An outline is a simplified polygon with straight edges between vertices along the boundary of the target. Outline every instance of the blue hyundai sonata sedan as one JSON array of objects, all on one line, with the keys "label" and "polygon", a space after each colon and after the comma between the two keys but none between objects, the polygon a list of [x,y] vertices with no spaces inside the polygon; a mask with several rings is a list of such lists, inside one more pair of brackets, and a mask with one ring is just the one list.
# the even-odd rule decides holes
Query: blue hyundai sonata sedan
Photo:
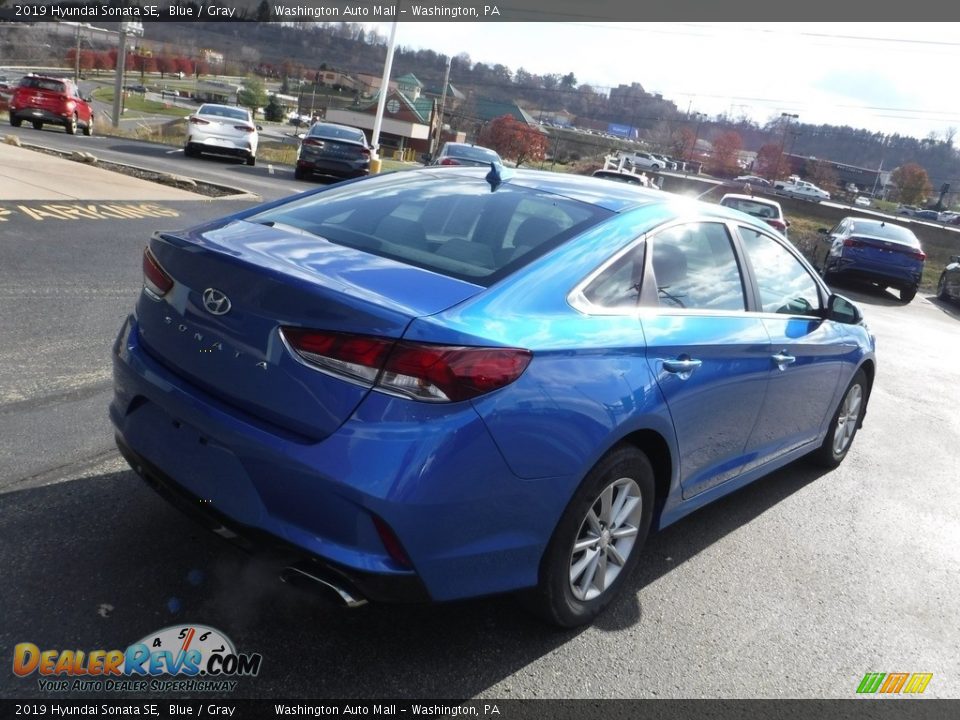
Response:
[{"label": "blue hyundai sonata sedan", "polygon": [[349,605],[377,601],[443,601],[521,589],[528,604],[557,625],[587,624],[613,600],[638,562],[648,533],[804,455],[830,468],[843,461],[862,423],[875,374],[875,343],[854,303],[832,293],[793,246],[766,223],[733,210],[606,180],[493,168],[432,168],[382,175],[325,187],[179,232],[156,232],[143,253],[143,289],[114,346],[115,396],[109,410],[122,454],[146,481],[222,535],[241,543],[282,549],[290,559],[284,577],[318,583]]}]

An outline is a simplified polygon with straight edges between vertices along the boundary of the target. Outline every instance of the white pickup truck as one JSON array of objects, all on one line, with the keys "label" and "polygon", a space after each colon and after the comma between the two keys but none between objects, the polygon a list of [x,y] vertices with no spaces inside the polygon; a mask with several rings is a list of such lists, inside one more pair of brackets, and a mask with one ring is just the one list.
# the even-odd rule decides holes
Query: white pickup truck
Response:
[{"label": "white pickup truck", "polygon": [[801,180],[798,176],[791,176],[786,180],[780,180],[775,182],[773,188],[775,193],[791,197],[815,201],[830,200],[830,193],[818,187],[810,182]]}]

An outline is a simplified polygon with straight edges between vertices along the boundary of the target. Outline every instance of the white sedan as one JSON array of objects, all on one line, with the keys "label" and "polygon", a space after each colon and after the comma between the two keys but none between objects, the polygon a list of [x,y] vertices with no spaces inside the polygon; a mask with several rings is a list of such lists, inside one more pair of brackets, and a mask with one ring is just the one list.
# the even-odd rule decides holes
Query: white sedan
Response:
[{"label": "white sedan", "polygon": [[259,128],[254,122],[249,109],[234,106],[205,103],[198,110],[187,118],[186,139],[184,154],[190,158],[205,153],[243,157],[249,166],[255,165],[259,137],[258,132]]}]

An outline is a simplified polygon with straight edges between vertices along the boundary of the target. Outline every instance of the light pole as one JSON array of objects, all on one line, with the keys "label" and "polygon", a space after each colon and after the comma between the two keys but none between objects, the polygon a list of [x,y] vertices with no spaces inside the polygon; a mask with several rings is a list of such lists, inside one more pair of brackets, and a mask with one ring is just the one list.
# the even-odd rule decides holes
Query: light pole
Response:
[{"label": "light pole", "polygon": [[687,160],[691,163],[693,162],[693,158],[696,153],[696,148],[699,137],[700,130],[703,119],[706,115],[701,112],[694,112],[693,116],[698,118],[694,140],[689,154]]},{"label": "light pole", "polygon": [[786,119],[777,165],[774,169],[773,177],[769,179],[776,180],[780,170],[780,166],[782,165],[786,138],[791,119],[796,119],[800,116],[797,114],[792,114],[783,112],[785,113],[781,113],[781,117]]}]

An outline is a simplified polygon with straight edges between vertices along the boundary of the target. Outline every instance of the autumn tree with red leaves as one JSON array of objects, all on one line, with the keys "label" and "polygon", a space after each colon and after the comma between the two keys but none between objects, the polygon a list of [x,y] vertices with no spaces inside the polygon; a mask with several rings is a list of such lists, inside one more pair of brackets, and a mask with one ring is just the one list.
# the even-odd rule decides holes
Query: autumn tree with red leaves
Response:
[{"label": "autumn tree with red leaves", "polygon": [[926,170],[916,163],[907,163],[894,170],[891,174],[891,181],[898,187],[899,199],[901,203],[919,205],[924,203],[932,191],[932,187]]},{"label": "autumn tree with red leaves", "polygon": [[790,174],[790,166],[781,150],[780,144],[769,143],[762,146],[757,154],[754,167],[754,171],[760,176],[774,180],[785,178]]},{"label": "autumn tree with red leaves", "polygon": [[739,152],[742,148],[742,139],[736,131],[727,131],[722,133],[714,139],[712,153],[707,164],[709,174],[720,176],[731,176],[736,175],[739,169],[737,162]]},{"label": "autumn tree with red leaves", "polygon": [[479,137],[479,143],[496,151],[502,158],[514,160],[518,167],[528,160],[533,161],[543,160],[548,146],[548,137],[536,129],[510,115],[504,115],[489,122],[482,130]]}]

